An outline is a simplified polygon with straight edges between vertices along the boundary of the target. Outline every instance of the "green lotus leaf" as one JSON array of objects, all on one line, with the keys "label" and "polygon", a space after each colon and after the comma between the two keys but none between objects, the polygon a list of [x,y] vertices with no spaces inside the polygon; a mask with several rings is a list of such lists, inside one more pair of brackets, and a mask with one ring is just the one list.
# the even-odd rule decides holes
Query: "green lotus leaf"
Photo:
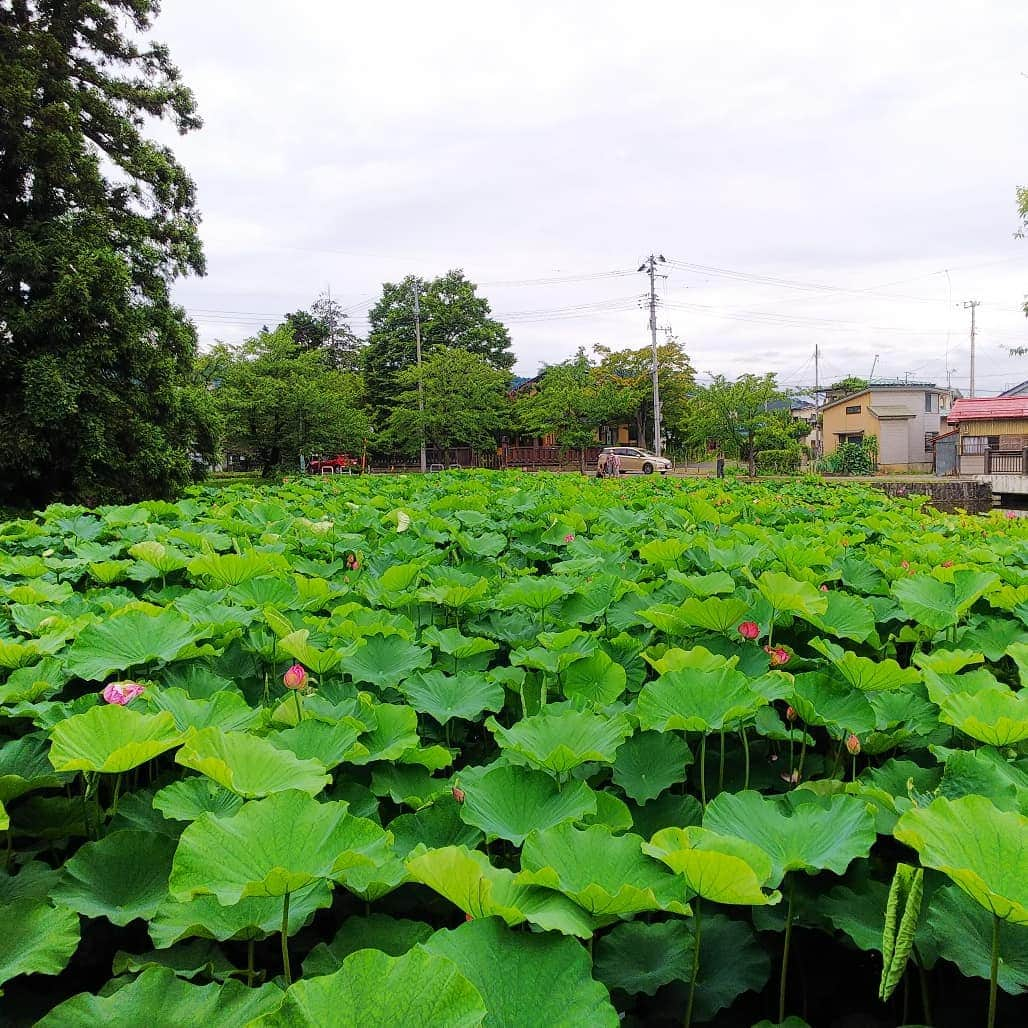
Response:
[{"label": "green lotus leaf", "polygon": [[[186,901],[177,901],[168,897],[161,903],[148,926],[150,936],[155,946],[164,950],[183,939],[195,937],[219,940],[260,940],[281,930],[283,906],[281,897],[249,897],[229,906],[222,905],[215,896],[198,895]],[[293,935],[310,922],[317,910],[329,907],[333,901],[328,881],[319,880],[313,884],[291,893],[288,920],[288,934]]]},{"label": "green lotus leaf", "polygon": [[678,913],[688,913],[684,890],[678,880],[642,855],[643,838],[633,835],[614,836],[604,825],[578,829],[566,822],[547,829],[530,833],[525,840],[521,856],[521,870],[516,879],[519,884],[538,885],[558,891],[572,899],[599,921],[607,922],[648,910],[666,910]]},{"label": "green lotus leaf", "polygon": [[691,975],[694,939],[687,924],[681,920],[675,919],[659,923],[647,924],[637,921],[618,925],[599,939],[595,951],[594,972],[597,978],[611,989],[619,989],[630,994],[654,995],[658,989],[675,980],[688,980]]},{"label": "green lotus leaf", "polygon": [[632,732],[631,724],[625,716],[610,717],[571,709],[556,710],[549,706],[538,713],[517,722],[507,730],[492,716],[485,722],[502,750],[516,753],[533,765],[556,774],[564,774],[586,762],[613,763],[618,747]]},{"label": "green lotus leaf", "polygon": [[722,835],[734,836],[754,844],[771,856],[773,870],[767,884],[776,888],[789,870],[819,871],[825,868],[841,875],[853,860],[867,855],[876,838],[873,819],[864,802],[849,795],[818,796],[806,790],[799,790],[775,799],[762,796],[758,792],[721,793],[708,804],[703,820],[703,827]]},{"label": "green lotus leaf", "polygon": [[460,631],[451,628],[442,630],[431,624],[422,632],[421,639],[422,643],[431,645],[458,661],[465,661],[496,651],[500,645],[492,640],[477,636],[472,637],[463,635]]},{"label": "green lotus leaf", "polygon": [[998,917],[1018,925],[1028,925],[1028,877],[1023,872],[1024,853],[1028,850],[1028,818],[1012,811],[1000,811],[985,797],[967,796],[952,800],[940,796],[927,806],[909,810],[898,820],[893,835],[917,851],[923,864],[943,872],[975,900]]},{"label": "green lotus leaf", "polygon": [[281,1001],[282,991],[273,983],[252,989],[239,982],[229,981],[200,986],[183,979],[171,968],[155,966],[146,969],[133,981],[107,995],[98,996],[83,992],[60,1004],[37,1024],[42,1028],[79,1028],[83,1025],[104,1025],[110,1028],[134,1028],[140,1024],[140,1012],[148,1012],[161,1023],[179,1025],[205,1024],[220,1025],[238,1025],[250,1023],[265,1011],[274,1010]]},{"label": "green lotus leaf", "polygon": [[498,916],[511,926],[527,921],[544,930],[586,938],[592,935],[596,924],[580,906],[561,894],[548,889],[517,883],[515,875],[510,870],[493,867],[484,853],[461,846],[451,846],[414,853],[405,863],[411,879],[427,886],[474,918]]},{"label": "green lotus leaf", "polygon": [[451,787],[446,780],[433,778],[429,770],[418,765],[382,764],[376,767],[372,775],[372,791],[377,796],[389,796],[396,804],[405,805],[417,810],[450,793]]},{"label": "green lotus leaf", "polygon": [[325,674],[338,667],[345,657],[356,652],[357,646],[345,650],[332,648],[318,649],[309,642],[310,631],[306,629],[299,629],[288,634],[278,640],[278,648],[298,661],[307,668],[319,675]]},{"label": "green lotus leaf", "polygon": [[360,742],[367,750],[367,755],[351,753],[347,760],[351,763],[363,765],[375,761],[395,760],[418,747],[420,740],[417,734],[417,712],[408,705],[375,704],[371,710],[376,723],[373,730],[361,737]]},{"label": "green lotus leaf", "polygon": [[799,581],[782,572],[766,571],[756,581],[757,589],[776,613],[792,614],[805,618],[826,614],[828,608],[828,596],[807,581]]},{"label": "green lotus leaf", "polygon": [[920,681],[922,677],[915,667],[901,668],[897,662],[888,658],[867,658],[822,639],[813,639],[810,644],[812,648],[826,656],[840,677],[854,688],[866,693],[905,688]]},{"label": "green lotus leaf", "polygon": [[161,812],[165,818],[180,821],[195,821],[203,814],[208,813],[223,816],[236,814],[245,802],[241,796],[219,785],[210,778],[201,775],[181,779],[159,790],[153,797],[153,807]]},{"label": "green lotus leaf", "polygon": [[371,636],[364,644],[345,654],[340,664],[340,669],[350,675],[355,682],[374,684],[380,688],[396,686],[416,670],[427,667],[431,662],[431,653],[429,649],[416,646],[396,636]]},{"label": "green lotus leaf", "polygon": [[614,703],[621,695],[627,683],[627,675],[625,669],[604,652],[599,650],[593,654],[571,664],[564,673],[563,682],[563,690],[566,697],[579,705],[583,704],[601,707]]},{"label": "green lotus leaf", "polygon": [[722,633],[735,632],[740,622],[744,620],[750,605],[742,598],[712,596],[707,598],[689,597],[681,605],[659,604],[639,611],[638,616],[671,637],[680,637],[694,634],[697,629]]},{"label": "green lotus leaf", "polygon": [[1015,663],[1018,669],[1019,679],[1022,688],[1028,687],[1028,643],[1024,642],[1015,642],[1008,645],[1006,649],[1006,654],[1010,656]]},{"label": "green lotus leaf", "polygon": [[3,927],[0,937],[0,985],[18,975],[29,974],[55,975],[63,971],[77,948],[80,940],[79,914],[65,907],[54,907],[46,899],[26,897],[12,902],[0,909]]},{"label": "green lotus leaf", "polygon": [[23,642],[12,641],[0,637],[0,668],[17,669],[33,663],[40,656],[38,643],[34,640]]},{"label": "green lotus leaf", "polygon": [[705,646],[697,646],[689,649],[669,648],[658,658],[649,653],[642,654],[649,664],[661,675],[674,671],[690,670],[711,672],[727,668],[735,668],[739,662],[737,656],[727,657],[719,653],[713,652]]},{"label": "green lotus leaf", "polygon": [[849,731],[863,737],[877,726],[875,711],[862,693],[838,682],[827,675],[815,672],[796,675],[792,690],[788,693],[789,701],[801,722],[810,725],[823,725],[835,738],[841,738]]},{"label": "green lotus leaf", "polygon": [[129,547],[128,552],[135,559],[149,565],[160,575],[166,575],[186,567],[189,561],[185,555],[173,547],[169,547],[162,543],[154,540],[146,540]]},{"label": "green lotus leaf", "polygon": [[465,800],[461,807],[461,816],[465,823],[478,827],[490,838],[503,838],[520,846],[529,832],[558,824],[566,820],[576,820],[596,811],[596,800],[582,782],[570,782],[561,789],[550,775],[527,768],[502,765],[495,767],[482,776],[474,785],[467,784]]},{"label": "green lotus leaf", "polygon": [[164,950],[154,950],[141,954],[133,954],[122,951],[116,952],[113,963],[113,972],[116,976],[128,973],[134,974],[150,968],[158,967],[169,968],[180,978],[193,979],[200,975],[220,981],[224,981],[238,973],[238,969],[231,963],[219,947],[210,940],[197,939],[181,943]]},{"label": "green lotus leaf", "polygon": [[920,575],[898,580],[893,585],[892,591],[906,615],[925,627],[938,631],[956,624],[961,616],[1000,579],[992,572],[967,571],[955,571],[952,583],[943,582],[931,577]]},{"label": "green lotus leaf", "polygon": [[217,587],[236,586],[262,575],[273,575],[288,569],[288,562],[282,554],[267,552],[250,552],[242,554],[235,553],[223,554],[206,554],[189,561],[188,572],[194,578],[204,578]]},{"label": "green lotus leaf", "polygon": [[541,612],[573,591],[573,586],[561,579],[551,576],[525,576],[504,584],[493,600],[493,606],[499,610],[510,610],[517,607],[523,607],[534,611]]},{"label": "green lotus leaf", "polygon": [[642,728],[661,731],[682,730],[708,733],[720,729],[754,713],[765,703],[764,698],[752,690],[745,675],[726,666],[713,671],[671,671],[644,686],[638,697],[637,714]]},{"label": "green lotus leaf", "polygon": [[994,689],[986,688],[974,693],[954,693],[942,699],[940,706],[940,720],[956,727],[966,735],[985,743],[997,746],[1011,746],[1028,738],[1028,689],[1015,693],[1004,687]]},{"label": "green lotus leaf", "polygon": [[943,674],[926,667],[924,674],[926,690],[932,702],[940,706],[947,697],[956,694],[971,694],[991,690],[1003,690],[1007,687],[998,680],[994,674],[986,668],[977,668],[961,674]]},{"label": "green lotus leaf", "polygon": [[866,642],[876,636],[876,621],[874,611],[870,604],[858,597],[836,591],[831,591],[826,594],[828,601],[827,610],[822,614],[809,615],[806,619],[817,627],[839,638],[845,638],[860,643]]},{"label": "green lotus leaf", "polygon": [[369,754],[367,747],[357,741],[365,728],[356,718],[345,718],[333,723],[308,717],[292,727],[269,735],[266,740],[278,748],[290,752],[303,761],[314,760],[328,770],[348,760],[366,758]]},{"label": "green lotus leaf", "polygon": [[178,900],[210,894],[226,905],[251,896],[281,896],[303,888],[318,879],[336,877],[354,866],[379,864],[388,856],[392,838],[374,822],[348,814],[344,802],[319,803],[304,792],[292,790],[247,803],[237,814],[229,817],[207,816],[189,825],[183,832],[175,856],[169,884],[170,895]]},{"label": "green lotus leaf", "polygon": [[[985,908],[975,902],[961,889],[953,885],[945,885],[935,893],[928,908],[925,929],[933,938],[940,956],[956,964],[964,976],[990,979],[991,966],[993,919]],[[1022,925],[1002,921],[998,927],[998,985],[1013,996],[1028,992],[1028,933]]]},{"label": "green lotus leaf", "polygon": [[7,831],[10,827],[10,820],[5,807],[2,801],[0,801],[0,830]]},{"label": "green lotus leaf", "polygon": [[433,933],[431,926],[423,922],[397,918],[375,912],[365,917],[351,916],[346,919],[329,943],[322,942],[313,948],[303,963],[303,973],[306,978],[336,973],[349,955],[363,949],[377,950],[392,956],[399,956],[428,939]]},{"label": "green lotus leaf", "polygon": [[424,602],[438,604],[453,610],[459,610],[484,598],[490,588],[489,580],[480,576],[459,571],[455,568],[435,567],[428,573],[430,584],[419,589],[417,593],[418,599]]},{"label": "green lotus leaf", "polygon": [[581,820],[582,825],[601,825],[616,834],[631,830],[633,826],[632,812],[626,803],[610,791],[594,791],[593,795],[597,805],[595,813],[585,815]]},{"label": "green lotus leaf", "polygon": [[693,756],[686,743],[678,736],[668,733],[644,731],[630,737],[617,749],[613,772],[613,781],[632,799],[639,803],[646,803],[674,784],[684,780],[687,767],[693,763]]},{"label": "green lotus leaf", "polygon": [[855,888],[842,884],[834,886],[819,902],[819,910],[837,930],[845,933],[860,950],[881,952],[883,944],[883,925],[885,921],[889,889],[887,885],[873,879],[866,879]]},{"label": "green lotus leaf", "polygon": [[971,664],[981,664],[986,659],[982,653],[964,649],[953,650],[945,649],[937,649],[929,653],[919,652],[914,654],[913,661],[919,667],[932,670],[939,674],[956,674]]},{"label": "green lotus leaf", "polygon": [[4,684],[0,686],[0,704],[14,704],[22,702],[31,702],[51,696],[63,686],[70,676],[64,670],[63,662],[55,658],[47,657],[38,663],[12,671]]},{"label": "green lotus leaf", "polygon": [[665,864],[683,878],[686,886],[702,898],[725,904],[761,905],[778,902],[781,898],[778,892],[765,893],[762,888],[767,885],[773,870],[771,857],[758,846],[739,838],[724,836],[700,827],[668,828],[655,834],[649,843],[643,843],[642,851]]},{"label": "green lotus leaf", "polygon": [[299,790],[314,796],[331,781],[322,764],[313,760],[301,760],[288,751],[275,747],[270,741],[242,732],[225,732],[218,728],[207,728],[188,735],[176,755],[176,762],[207,776],[225,788],[245,798],[256,798],[291,790]]},{"label": "green lotus leaf", "polygon": [[57,771],[87,771],[113,773],[128,771],[179,745],[183,739],[171,714],[164,712],[154,715],[144,714],[130,708],[111,704],[103,704],[59,722],[52,731],[49,760]]},{"label": "green lotus leaf", "polygon": [[210,634],[201,626],[195,625],[170,610],[153,615],[131,610],[98,623],[91,624],[82,631],[67,653],[66,668],[71,674],[87,680],[101,680],[113,673],[157,661],[170,662],[194,643]]},{"label": "green lotus leaf", "polygon": [[399,689],[413,708],[421,713],[427,713],[442,725],[455,718],[474,722],[485,710],[494,711],[501,709],[504,701],[504,688],[480,673],[470,672],[447,675],[437,669],[414,672],[399,684]]},{"label": "green lotus leaf", "polygon": [[394,957],[373,949],[365,949],[348,956],[335,973],[297,981],[286,992],[279,1008],[250,1022],[254,1027],[288,1025],[331,1025],[340,1028],[366,1028],[369,1024],[386,1028],[403,1028],[415,1025],[444,1025],[448,1028],[473,1028],[483,1023],[486,1009],[482,996],[449,959],[415,948],[400,956]]},{"label": "green lotus leaf", "polygon": [[149,697],[150,706],[157,710],[165,710],[172,714],[179,729],[183,732],[190,728],[202,729],[215,726],[225,731],[245,731],[259,725],[263,717],[262,711],[249,705],[240,693],[229,691],[218,693],[209,698],[193,698],[184,690],[177,687],[153,692]]},{"label": "green lotus leaf", "polygon": [[[664,994],[674,1010],[684,1010],[687,1001],[685,991],[692,976],[692,960],[695,944],[694,919],[648,925],[633,923],[618,926],[600,940],[596,948],[595,975],[611,989],[618,988],[630,993],[654,994],[661,985],[670,985]],[[719,1011],[729,1006],[744,992],[762,990],[770,974],[770,959],[748,925],[719,914],[703,913],[699,959],[693,1014],[693,1021],[711,1021]]]},{"label": "green lotus leaf", "polygon": [[460,815],[460,805],[451,798],[443,797],[428,806],[413,813],[399,815],[390,822],[388,828],[394,837],[394,850],[401,857],[407,857],[415,847],[421,844],[431,849],[457,846],[476,847],[482,839],[482,832],[477,828],[464,822]]},{"label": "green lotus leaf", "polygon": [[981,795],[990,799],[1001,810],[1013,810],[1028,815],[1028,774],[991,747],[983,746],[974,751],[954,750],[946,756],[942,780],[938,784],[939,794],[949,799],[970,795]]},{"label": "green lotus leaf", "polygon": [[105,917],[114,924],[122,926],[137,918],[150,919],[167,894],[167,885],[176,843],[165,836],[134,830],[120,830],[109,834],[99,841],[87,843],[64,865],[63,872],[51,895],[55,902],[89,917]]},{"label": "green lotus leaf", "polygon": [[478,918],[453,930],[438,930],[422,947],[425,951],[450,959],[483,996],[488,1012],[483,1024],[492,1028],[536,1028],[541,1025],[570,1027],[576,1025],[616,1027],[620,1021],[604,986],[593,980],[589,957],[581,945],[570,939],[551,934],[536,934],[512,931],[500,918]]},{"label": "green lotus leaf", "polygon": [[48,758],[48,739],[44,733],[33,733],[5,742],[0,748],[0,803],[8,803],[35,789],[60,788],[67,780],[67,776],[56,774]]}]

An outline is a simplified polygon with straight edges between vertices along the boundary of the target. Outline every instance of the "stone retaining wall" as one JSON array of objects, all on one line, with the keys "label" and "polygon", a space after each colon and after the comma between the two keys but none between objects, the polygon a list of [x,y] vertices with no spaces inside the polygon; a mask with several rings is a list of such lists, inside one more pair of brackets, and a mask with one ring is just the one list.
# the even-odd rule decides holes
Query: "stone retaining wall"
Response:
[{"label": "stone retaining wall", "polygon": [[928,479],[923,481],[902,480],[898,481],[873,481],[866,483],[894,497],[921,495],[928,495],[930,504],[940,511],[951,513],[959,509],[972,513],[982,513],[991,510],[993,506],[993,496],[990,484],[986,482]]}]

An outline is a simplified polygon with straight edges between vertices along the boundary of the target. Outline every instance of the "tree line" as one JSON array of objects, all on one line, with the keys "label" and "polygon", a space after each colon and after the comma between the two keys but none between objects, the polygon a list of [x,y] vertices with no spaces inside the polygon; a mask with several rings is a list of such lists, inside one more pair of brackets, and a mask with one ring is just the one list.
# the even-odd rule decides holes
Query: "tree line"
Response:
[{"label": "tree line", "polygon": [[[147,125],[163,120],[184,134],[202,127],[195,99],[165,47],[148,37],[160,5],[154,0],[92,0],[88,4],[19,1],[0,5],[0,297],[0,506],[35,507],[53,501],[102,503],[175,496],[229,446],[245,448],[269,471],[314,450],[371,450],[372,454],[414,454],[420,445],[490,447],[505,435],[551,436],[567,450],[588,446],[602,425],[628,423],[639,441],[653,438],[649,347],[614,349],[602,344],[545,369],[515,390],[510,334],[459,269],[426,282],[413,277],[387,284],[370,314],[368,339],[357,339],[339,305],[325,297],[239,345],[220,344],[200,354],[195,326],[170,294],[175,279],[205,272],[195,185],[170,148],[146,136]],[[699,384],[682,346],[671,340],[658,348],[663,422],[672,449],[717,445],[730,455],[755,451],[761,430],[785,434],[788,418],[773,410],[773,375]],[[417,369],[414,294],[419,298],[423,361]]]}]

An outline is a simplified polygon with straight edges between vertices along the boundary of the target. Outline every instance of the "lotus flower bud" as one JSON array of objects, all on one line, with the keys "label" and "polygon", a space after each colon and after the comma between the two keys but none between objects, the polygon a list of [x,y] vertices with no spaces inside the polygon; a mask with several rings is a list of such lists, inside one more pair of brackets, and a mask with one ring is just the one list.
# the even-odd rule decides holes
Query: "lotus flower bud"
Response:
[{"label": "lotus flower bud", "polygon": [[764,649],[768,654],[770,658],[770,663],[772,667],[776,667],[783,666],[789,662],[791,655],[788,650],[781,647],[777,647],[765,646]]},{"label": "lotus flower bud", "polygon": [[134,699],[144,692],[144,687],[137,683],[127,681],[111,683],[106,686],[102,692],[103,699],[109,704],[122,705],[127,705]]},{"label": "lotus flower bud", "polygon": [[828,592],[830,587],[826,584],[822,584],[819,589],[823,592]]},{"label": "lotus flower bud", "polygon": [[299,664],[294,664],[287,670],[283,676],[283,683],[288,689],[297,690],[303,689],[307,680],[307,673],[304,667]]},{"label": "lotus flower bud", "polygon": [[744,621],[738,627],[738,631],[741,636],[748,640],[753,640],[757,639],[760,633],[759,625],[755,622],[751,621]]},{"label": "lotus flower bud", "polygon": [[466,795],[464,791],[458,785],[454,785],[451,790],[452,795],[455,801],[459,804],[464,803]]},{"label": "lotus flower bud", "polygon": [[845,744],[847,751],[853,756],[858,755],[861,751],[861,744],[857,735],[853,733],[849,733],[846,737]]},{"label": "lotus flower bud", "polygon": [[786,714],[786,719],[790,722],[796,721],[797,715],[795,709],[791,705],[787,707]]},{"label": "lotus flower bud", "polygon": [[567,533],[564,538],[564,543],[567,544],[574,542],[576,536],[572,533]]}]

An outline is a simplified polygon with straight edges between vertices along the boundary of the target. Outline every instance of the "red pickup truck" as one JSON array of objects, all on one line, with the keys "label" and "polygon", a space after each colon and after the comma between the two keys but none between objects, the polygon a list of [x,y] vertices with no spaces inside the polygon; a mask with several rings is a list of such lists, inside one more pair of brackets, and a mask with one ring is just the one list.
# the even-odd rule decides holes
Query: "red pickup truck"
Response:
[{"label": "red pickup truck", "polygon": [[336,473],[343,470],[360,466],[360,460],[347,454],[338,454],[332,457],[312,456],[308,461],[308,470],[315,474],[321,474],[323,469],[332,469],[330,473]]}]

